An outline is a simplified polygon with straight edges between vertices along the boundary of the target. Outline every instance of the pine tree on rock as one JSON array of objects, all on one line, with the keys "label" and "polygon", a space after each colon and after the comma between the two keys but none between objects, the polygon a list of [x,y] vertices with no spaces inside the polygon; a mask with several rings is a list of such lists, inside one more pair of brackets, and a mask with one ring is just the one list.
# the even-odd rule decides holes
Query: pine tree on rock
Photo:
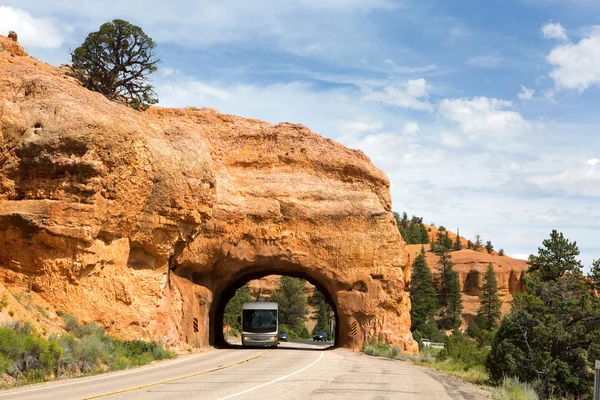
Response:
[{"label": "pine tree on rock", "polygon": [[492,241],[487,241],[485,247],[486,250],[488,254],[492,254],[494,248],[491,242]]},{"label": "pine tree on rock", "polygon": [[473,244],[473,250],[478,251],[480,247],[481,249],[482,243],[480,235],[476,235],[475,242]]},{"label": "pine tree on rock", "polygon": [[434,317],[438,309],[437,301],[433,283],[433,278],[429,267],[426,262],[424,255],[420,254],[414,259],[411,279],[410,296],[411,302],[411,330],[413,331],[418,329]]},{"label": "pine tree on rock", "polygon": [[453,249],[457,251],[462,249],[462,245],[460,236],[458,227],[457,229],[457,235],[453,245]]},{"label": "pine tree on rock", "polygon": [[483,278],[483,283],[480,296],[479,296],[481,304],[476,317],[480,328],[486,330],[490,330],[498,325],[501,314],[500,310],[501,306],[500,298],[498,293],[496,273],[495,272],[492,263],[490,262]]}]

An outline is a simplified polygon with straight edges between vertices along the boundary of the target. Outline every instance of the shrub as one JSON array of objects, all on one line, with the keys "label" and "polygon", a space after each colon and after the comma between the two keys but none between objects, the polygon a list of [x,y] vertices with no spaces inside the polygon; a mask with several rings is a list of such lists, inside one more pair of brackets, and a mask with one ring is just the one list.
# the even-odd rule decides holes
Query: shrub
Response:
[{"label": "shrub", "polygon": [[504,378],[500,386],[494,389],[494,398],[500,400],[538,400],[540,399],[533,384],[520,382],[517,378]]},{"label": "shrub", "polygon": [[366,342],[363,348],[363,352],[368,355],[375,356],[384,357],[393,359],[398,358],[402,355],[401,349],[397,346],[392,346],[387,343],[382,341],[378,341],[373,338]]},{"label": "shrub", "polygon": [[459,333],[454,333],[446,338],[444,349],[437,356],[438,360],[446,360],[450,359],[460,364],[465,371],[473,367],[483,367],[484,365],[489,351],[484,347],[478,347],[476,343],[463,334]]}]

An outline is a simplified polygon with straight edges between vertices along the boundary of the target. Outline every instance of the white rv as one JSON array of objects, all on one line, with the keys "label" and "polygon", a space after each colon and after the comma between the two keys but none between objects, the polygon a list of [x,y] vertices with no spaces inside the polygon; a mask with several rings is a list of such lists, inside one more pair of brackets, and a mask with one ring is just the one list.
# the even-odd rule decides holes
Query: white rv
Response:
[{"label": "white rv", "polygon": [[279,341],[278,338],[279,333],[278,328],[278,304],[274,302],[244,302],[242,308],[242,346],[267,346],[276,347]]}]

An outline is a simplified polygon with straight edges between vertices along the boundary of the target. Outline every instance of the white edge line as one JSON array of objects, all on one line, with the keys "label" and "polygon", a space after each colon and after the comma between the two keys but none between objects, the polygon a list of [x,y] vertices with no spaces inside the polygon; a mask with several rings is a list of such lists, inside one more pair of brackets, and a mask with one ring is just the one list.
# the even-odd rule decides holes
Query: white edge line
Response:
[{"label": "white edge line", "polygon": [[178,360],[174,360],[169,363],[161,363],[154,365],[147,366],[142,366],[125,371],[114,371],[107,373],[102,373],[98,376],[85,378],[77,378],[79,377],[70,378],[70,382],[59,383],[55,380],[44,383],[37,387],[33,388],[26,388],[21,390],[17,389],[9,389],[5,392],[0,392],[0,397],[25,393],[62,387],[77,384],[85,383],[98,380],[107,379],[117,376],[127,375],[133,373],[146,371],[150,369],[177,364],[209,353],[200,353],[190,357],[186,357]]},{"label": "white edge line", "polygon": [[282,377],[276,379],[262,384],[252,388],[218,399],[219,400],[224,400],[228,399],[250,392],[266,386],[272,384],[290,377],[299,373],[311,367],[317,363],[322,359],[324,353],[322,350],[319,358],[309,365],[299,370]]}]

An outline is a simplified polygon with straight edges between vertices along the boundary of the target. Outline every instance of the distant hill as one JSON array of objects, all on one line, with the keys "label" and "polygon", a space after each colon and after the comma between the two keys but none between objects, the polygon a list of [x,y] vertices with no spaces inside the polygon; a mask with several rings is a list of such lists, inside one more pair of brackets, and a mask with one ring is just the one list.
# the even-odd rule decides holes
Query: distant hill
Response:
[{"label": "distant hill", "polygon": [[[496,272],[499,292],[502,303],[502,314],[507,313],[510,309],[510,304],[514,293],[523,289],[523,276],[528,267],[527,261],[516,259],[506,256],[499,256],[495,250],[489,255],[483,246],[477,251],[466,249],[468,240],[461,236],[462,250],[450,251],[451,259],[455,263],[454,270],[458,272],[461,287],[463,302],[463,328],[466,328],[466,324],[475,316],[480,304],[478,296],[480,292],[483,276],[489,263],[492,263]],[[426,254],[426,260],[435,278],[439,278],[440,272],[438,264],[439,256],[430,251],[429,244],[418,244],[414,245],[407,245],[407,249],[410,265],[424,247]],[[436,237],[439,228],[428,225],[425,225],[431,237]],[[454,243],[457,234],[448,230],[448,236]]]}]

